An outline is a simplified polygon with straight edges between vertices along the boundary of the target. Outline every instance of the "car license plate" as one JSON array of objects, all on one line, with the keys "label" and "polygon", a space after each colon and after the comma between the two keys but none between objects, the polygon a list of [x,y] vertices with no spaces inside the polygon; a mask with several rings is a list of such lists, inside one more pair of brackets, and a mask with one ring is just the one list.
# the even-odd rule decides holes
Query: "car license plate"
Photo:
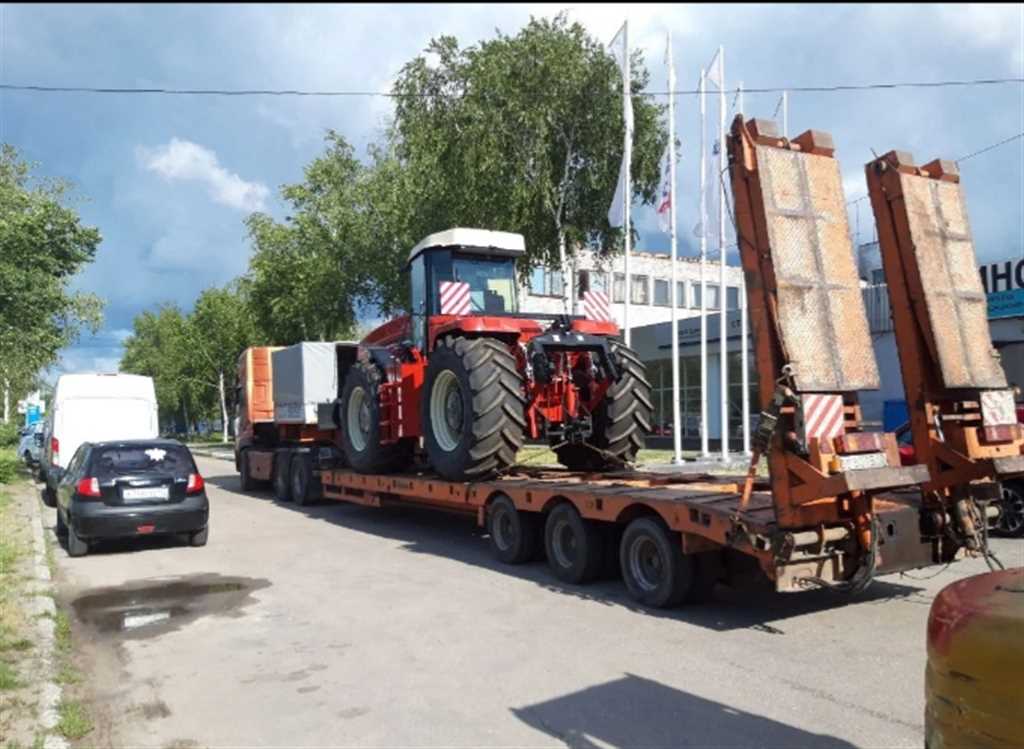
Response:
[{"label": "car license plate", "polygon": [[160,487],[130,488],[122,488],[122,497],[126,500],[144,500],[148,499],[157,500],[167,500],[169,497],[169,491],[165,485]]},{"label": "car license plate", "polygon": [[845,471],[875,468],[882,468],[888,465],[887,456],[883,453],[870,453],[858,454],[839,456],[841,470]]}]

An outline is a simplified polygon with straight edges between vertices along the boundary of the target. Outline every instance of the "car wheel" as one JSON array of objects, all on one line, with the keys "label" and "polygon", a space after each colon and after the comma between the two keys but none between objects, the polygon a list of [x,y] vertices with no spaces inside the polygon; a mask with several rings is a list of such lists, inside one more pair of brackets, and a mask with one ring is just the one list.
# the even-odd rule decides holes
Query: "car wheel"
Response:
[{"label": "car wheel", "polygon": [[57,506],[56,492],[47,485],[42,491],[42,498],[45,505],[52,508]]},{"label": "car wheel", "polygon": [[1024,536],[1024,484],[1017,482],[1007,482],[1002,485],[1002,501],[1000,507],[1001,512],[997,527],[1000,533],[1013,537],[1019,537]]},{"label": "car wheel", "polygon": [[80,557],[85,556],[88,552],[88,543],[79,537],[74,529],[73,522],[67,523],[67,550],[70,557]]},{"label": "car wheel", "polygon": [[194,547],[199,547],[207,545],[208,535],[208,526],[199,531],[190,534],[189,539],[190,545]]},{"label": "car wheel", "polygon": [[67,533],[67,526],[64,521],[63,516],[59,508],[56,508],[56,522],[55,531],[57,536],[63,538]]}]

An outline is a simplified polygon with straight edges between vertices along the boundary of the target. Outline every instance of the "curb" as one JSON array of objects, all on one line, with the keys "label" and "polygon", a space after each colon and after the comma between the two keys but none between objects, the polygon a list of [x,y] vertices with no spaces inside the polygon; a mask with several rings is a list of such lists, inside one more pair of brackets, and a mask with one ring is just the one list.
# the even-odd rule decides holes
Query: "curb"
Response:
[{"label": "curb", "polygon": [[31,498],[33,563],[35,590],[32,600],[31,607],[36,623],[42,669],[44,679],[40,693],[39,710],[39,719],[45,734],[44,749],[68,749],[69,745],[65,739],[54,732],[59,721],[58,707],[62,697],[62,689],[54,680],[56,670],[55,647],[55,623],[56,607],[54,598],[50,594],[53,590],[53,584],[47,560],[45,537],[39,498]]}]

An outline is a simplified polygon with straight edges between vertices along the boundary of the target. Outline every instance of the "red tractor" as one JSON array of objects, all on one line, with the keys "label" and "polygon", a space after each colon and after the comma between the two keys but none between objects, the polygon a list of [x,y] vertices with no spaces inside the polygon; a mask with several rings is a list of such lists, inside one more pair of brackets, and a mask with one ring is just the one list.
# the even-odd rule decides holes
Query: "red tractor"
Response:
[{"label": "red tractor", "polygon": [[522,313],[518,309],[515,260],[526,252],[523,237],[513,233],[457,228],[431,235],[412,248],[405,271],[410,274],[411,311],[381,326],[360,342],[355,362],[347,369],[337,413],[343,450],[351,467],[363,473],[389,472],[410,465],[417,440],[423,436],[428,462],[439,475],[449,480],[471,480],[489,477],[512,466],[525,439],[548,439],[562,464],[573,470],[600,470],[632,461],[652,426],[651,391],[638,356],[615,339],[619,332],[615,323],[569,316]]}]

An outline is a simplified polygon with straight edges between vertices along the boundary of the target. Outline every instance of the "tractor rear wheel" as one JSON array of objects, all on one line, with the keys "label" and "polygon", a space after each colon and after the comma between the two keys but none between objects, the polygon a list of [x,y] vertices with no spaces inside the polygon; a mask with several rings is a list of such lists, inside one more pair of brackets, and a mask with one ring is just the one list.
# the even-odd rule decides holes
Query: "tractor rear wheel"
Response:
[{"label": "tractor rear wheel", "polygon": [[646,377],[644,367],[636,352],[613,340],[609,345],[621,372],[621,379],[609,387],[604,398],[593,414],[592,433],[586,444],[566,444],[556,450],[558,461],[571,470],[598,471],[633,461],[651,430],[653,407],[650,384]]},{"label": "tractor rear wheel", "polygon": [[352,365],[347,374],[340,404],[339,421],[342,427],[342,446],[348,465],[360,473],[384,473],[396,470],[410,463],[412,458],[412,441],[404,440],[389,444],[381,444],[380,425],[381,421],[379,388],[381,380],[380,370],[372,363],[360,361]]},{"label": "tractor rear wheel", "polygon": [[514,464],[517,453],[523,443],[525,426],[523,384],[515,358],[506,344],[492,338],[468,338],[449,336],[430,354],[423,387],[422,416],[426,451],[431,465],[444,478],[457,481],[476,480],[490,476]]}]

